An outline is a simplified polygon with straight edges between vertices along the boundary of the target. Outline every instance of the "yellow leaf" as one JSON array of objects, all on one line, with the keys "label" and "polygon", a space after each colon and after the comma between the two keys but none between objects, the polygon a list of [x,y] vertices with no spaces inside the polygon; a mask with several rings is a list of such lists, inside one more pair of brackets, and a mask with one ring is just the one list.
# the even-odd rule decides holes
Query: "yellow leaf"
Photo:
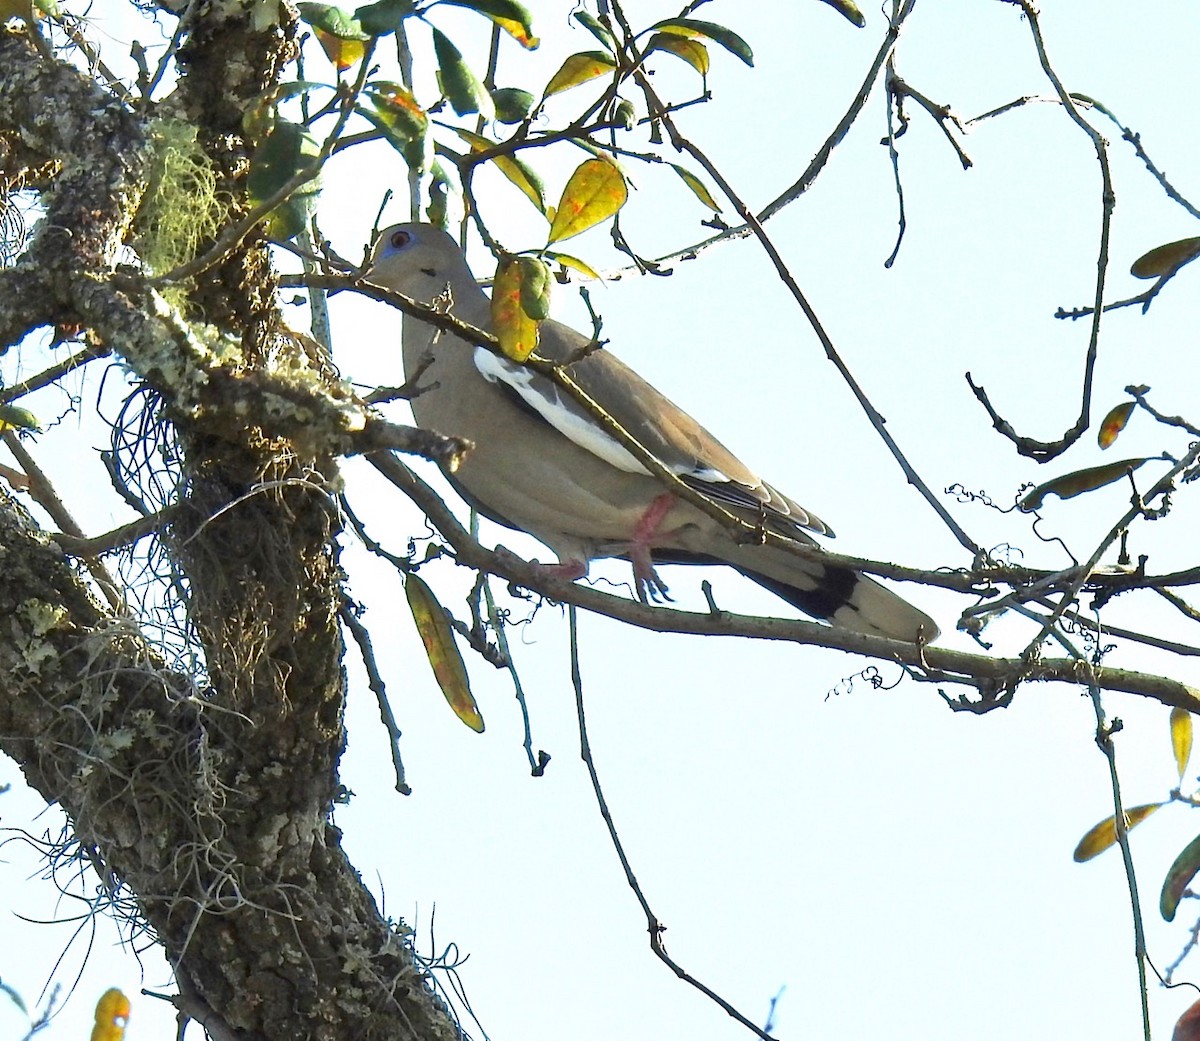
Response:
[{"label": "yellow leaf", "polygon": [[685,61],[703,76],[706,76],[710,66],[710,58],[706,47],[695,39],[670,33],[658,32],[648,42],[646,53],[658,50],[669,52]]},{"label": "yellow leaf", "polygon": [[545,255],[556,261],[565,268],[569,268],[579,272],[586,278],[602,281],[602,276],[582,260],[571,255],[550,251],[546,251]]},{"label": "yellow leaf", "polygon": [[1145,253],[1134,262],[1130,270],[1135,277],[1144,279],[1157,278],[1174,272],[1200,255],[1200,237],[1191,237],[1162,245]]},{"label": "yellow leaf", "polygon": [[1192,748],[1193,736],[1193,724],[1191,715],[1186,709],[1175,707],[1170,714],[1170,731],[1172,747],[1180,779],[1182,780],[1187,768]]},{"label": "yellow leaf", "polygon": [[547,85],[543,93],[543,97],[548,97],[612,72],[616,67],[616,60],[610,55],[601,51],[587,51],[569,56]]},{"label": "yellow leaf", "polygon": [[825,0],[823,1],[838,10],[841,14],[858,27],[861,28],[865,26],[865,18],[853,0]]},{"label": "yellow leaf", "polygon": [[721,208],[717,203],[704,183],[697,176],[681,166],[674,164],[670,164],[674,170],[698,199],[715,212],[721,212]]},{"label": "yellow leaf", "polygon": [[345,71],[358,63],[364,55],[366,44],[364,40],[343,38],[315,27],[314,31],[318,41],[329,59],[335,66],[339,72]]},{"label": "yellow leaf", "polygon": [[491,303],[492,330],[496,336],[504,353],[516,361],[523,362],[536,348],[538,340],[538,321],[527,314],[522,304],[522,269],[519,257],[506,257],[499,263],[493,285]]},{"label": "yellow leaf", "polygon": [[1097,437],[1098,444],[1101,449],[1107,449],[1116,439],[1127,423],[1136,404],[1133,400],[1116,406],[1108,412],[1101,424]]},{"label": "yellow leaf", "polygon": [[627,200],[627,188],[623,175],[615,165],[603,159],[590,159],[581,164],[574,172],[565,187],[556,210],[548,239],[551,243],[575,236],[603,221],[617,212]]},{"label": "yellow leaf", "polygon": [[753,57],[751,49],[745,41],[730,29],[712,22],[689,18],[673,18],[656,23],[651,29],[687,38],[701,37],[712,40],[731,52],[748,65],[753,66]]},{"label": "yellow leaf", "polygon": [[[504,176],[520,189],[539,210],[544,213],[546,208],[544,193],[544,186],[539,176],[521,160],[511,155],[496,155],[486,161],[494,163]],[[454,128],[455,133],[471,145],[472,151],[479,152],[495,147],[497,143],[481,135],[459,128]]]},{"label": "yellow leaf", "polygon": [[106,991],[98,1001],[95,1011],[95,1024],[91,1036],[91,1041],[122,1041],[130,1013],[130,1002],[120,989],[113,988]]},{"label": "yellow leaf", "polygon": [[40,432],[40,425],[33,413],[24,408],[9,404],[0,405],[0,432],[15,429],[28,429]]},{"label": "yellow leaf", "polygon": [[[1084,862],[1093,858],[1105,850],[1116,844],[1117,840],[1114,817],[1110,816],[1096,825],[1085,834],[1075,849],[1073,856],[1076,862]],[[1154,803],[1127,808],[1125,812],[1125,827],[1127,831],[1143,821],[1165,803]]]},{"label": "yellow leaf", "polygon": [[1040,508],[1046,495],[1055,494],[1065,499],[1090,491],[1120,480],[1154,456],[1124,460],[1063,475],[1034,488],[1018,504],[1022,511],[1029,512]]},{"label": "yellow leaf", "polygon": [[466,669],[454,638],[447,614],[426,583],[415,574],[410,573],[405,578],[405,593],[415,623],[437,682],[450,706],[460,720],[477,733],[484,732],[484,723],[470,691]]}]

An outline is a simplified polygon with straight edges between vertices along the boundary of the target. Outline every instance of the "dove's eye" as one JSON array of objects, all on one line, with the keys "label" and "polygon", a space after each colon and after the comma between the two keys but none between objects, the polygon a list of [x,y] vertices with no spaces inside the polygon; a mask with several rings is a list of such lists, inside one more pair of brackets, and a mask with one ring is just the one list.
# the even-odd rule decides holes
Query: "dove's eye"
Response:
[{"label": "dove's eye", "polygon": [[390,246],[395,249],[404,249],[412,240],[412,234],[403,230],[398,230],[392,233],[390,240]]}]

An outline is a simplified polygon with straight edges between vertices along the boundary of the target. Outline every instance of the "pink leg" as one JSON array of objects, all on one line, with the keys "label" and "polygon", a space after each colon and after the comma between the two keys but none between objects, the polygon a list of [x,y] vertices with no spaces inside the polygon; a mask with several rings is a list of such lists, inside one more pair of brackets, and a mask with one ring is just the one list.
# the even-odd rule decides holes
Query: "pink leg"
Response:
[{"label": "pink leg", "polygon": [[535,561],[534,565],[538,571],[552,578],[567,582],[572,582],[585,576],[589,570],[586,562],[577,560],[571,560],[552,564],[544,564]]},{"label": "pink leg", "polygon": [[640,518],[635,526],[628,552],[633,568],[635,583],[639,599],[644,603],[661,599],[670,600],[667,586],[654,570],[651,557],[651,551],[663,520],[675,504],[675,497],[669,493],[664,493],[656,497]]}]

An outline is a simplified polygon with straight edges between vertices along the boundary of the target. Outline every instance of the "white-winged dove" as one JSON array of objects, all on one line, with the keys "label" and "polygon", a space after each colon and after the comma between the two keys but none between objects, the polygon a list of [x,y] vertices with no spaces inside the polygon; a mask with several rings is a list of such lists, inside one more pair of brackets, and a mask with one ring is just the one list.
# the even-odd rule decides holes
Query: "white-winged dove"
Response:
[{"label": "white-winged dove", "polygon": [[[418,385],[410,404],[418,425],[475,442],[450,479],[466,500],[491,520],[533,534],[558,556],[557,573],[569,579],[585,576],[591,559],[618,555],[631,561],[640,598],[666,592],[652,565],[656,563],[726,563],[809,615],[852,630],[909,641],[932,641],[939,629],[927,615],[863,574],[791,553],[786,546],[741,542],[717,520],[675,495],[550,378],[406,315],[403,336],[404,370]],[[590,340],[567,326],[547,319],[541,326],[537,354],[553,362],[571,360],[569,375],[616,421],[679,478],[732,513],[810,547],[817,545],[806,531],[833,535],[822,521],[761,480],[701,426],[606,350],[583,351]],[[491,328],[490,301],[475,280],[457,243],[441,229],[425,224],[398,224],[382,232],[368,276],[373,282],[428,303],[450,290],[452,315],[483,329]]]}]

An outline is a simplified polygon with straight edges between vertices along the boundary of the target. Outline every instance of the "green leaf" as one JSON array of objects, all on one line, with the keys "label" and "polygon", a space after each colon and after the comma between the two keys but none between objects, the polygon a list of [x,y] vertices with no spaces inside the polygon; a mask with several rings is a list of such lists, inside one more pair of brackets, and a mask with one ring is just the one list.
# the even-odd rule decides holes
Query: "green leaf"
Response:
[{"label": "green leaf", "polygon": [[[320,143],[301,125],[279,120],[269,134],[255,150],[251,157],[247,188],[252,205],[258,205],[278,192],[294,177],[305,169],[320,153]],[[273,211],[266,221],[267,230],[272,237],[283,240],[291,238],[305,229],[315,209],[317,196],[320,190],[320,171],[314,174]]]},{"label": "green leaf", "polygon": [[426,209],[426,216],[429,222],[445,230],[448,226],[447,204],[449,191],[456,190],[454,184],[449,178],[440,161],[435,160],[432,164],[429,188],[429,203]]},{"label": "green leaf", "polygon": [[530,92],[520,88],[508,87],[495,89],[491,94],[496,119],[502,123],[511,125],[523,122],[532,110],[537,98]]},{"label": "green leaf", "polygon": [[[1110,816],[1099,823],[1085,834],[1074,851],[1073,858],[1076,862],[1086,862],[1117,843],[1115,817]],[[1127,832],[1160,808],[1165,803],[1153,803],[1125,809],[1125,827]]]},{"label": "green leaf", "polygon": [[616,107],[613,118],[614,122],[618,123],[627,130],[631,130],[635,124],[636,120],[636,111],[633,103],[627,100],[622,100]]},{"label": "green leaf", "polygon": [[526,8],[515,0],[437,0],[439,2],[472,10],[488,18],[514,38],[519,43],[528,50],[536,49],[540,41],[532,33],[532,16]]},{"label": "green leaf", "polygon": [[16,429],[26,429],[41,432],[40,424],[35,415],[27,409],[12,404],[2,404],[0,408],[0,431],[4,431]]},{"label": "green leaf", "polygon": [[27,1007],[18,992],[8,985],[0,981],[0,992],[6,994],[22,1013],[28,1015]]},{"label": "green leaf", "polygon": [[[520,189],[544,215],[546,209],[544,186],[539,176],[520,159],[512,155],[496,155],[486,161],[494,163],[504,176]],[[495,147],[497,143],[483,136],[461,128],[453,128],[455,133],[472,147],[472,151],[482,151]]]},{"label": "green leaf", "polygon": [[1162,245],[1145,253],[1134,262],[1130,270],[1135,277],[1143,279],[1157,278],[1173,273],[1186,264],[1200,256],[1200,237],[1191,237]]},{"label": "green leaf", "polygon": [[1111,409],[1102,422],[1098,432],[1097,439],[1099,447],[1103,450],[1111,446],[1126,425],[1137,402],[1129,401],[1120,404]]},{"label": "green leaf", "polygon": [[572,17],[589,31],[610,53],[616,53],[616,42],[610,31],[593,15],[585,10],[574,11]]},{"label": "green leaf", "polygon": [[665,20],[655,24],[649,29],[685,37],[700,37],[712,40],[739,58],[749,66],[753,66],[753,55],[750,47],[744,40],[730,29],[712,22],[688,18],[675,18]]},{"label": "green leaf", "polygon": [[551,292],[553,280],[549,267],[544,260],[533,256],[523,256],[518,259],[520,270],[520,298],[522,308],[527,316],[537,321],[541,321],[549,317]]},{"label": "green leaf", "polygon": [[860,10],[852,0],[822,0],[826,3],[834,8],[855,25],[860,28],[864,27],[866,23],[865,18]]},{"label": "green leaf", "polygon": [[1170,867],[1164,881],[1160,897],[1160,912],[1165,920],[1172,921],[1174,917],[1179,903],[1189,883],[1200,868],[1200,835],[1184,848]]},{"label": "green leaf", "polygon": [[364,41],[370,38],[363,29],[356,17],[336,6],[313,2],[302,2],[296,5],[302,20],[323,33],[343,39]]},{"label": "green leaf", "polygon": [[1102,487],[1120,480],[1156,456],[1123,460],[1066,474],[1036,487],[1017,504],[1022,511],[1029,512],[1040,508],[1046,495],[1053,494],[1065,499]]},{"label": "green leaf", "polygon": [[539,321],[528,314],[523,306],[523,276],[520,258],[508,256],[502,259],[497,269],[493,284],[490,309],[492,330],[496,336],[502,350],[507,356],[522,363],[537,347]]},{"label": "green leaf", "polygon": [[618,211],[627,200],[627,186],[621,171],[612,163],[604,159],[590,159],[581,164],[574,172],[566,185],[554,215],[547,244],[575,236],[603,221]]},{"label": "green leaf", "polygon": [[470,690],[466,668],[454,638],[447,614],[426,583],[415,574],[409,573],[404,580],[406,598],[437,682],[450,706],[460,720],[477,733],[484,732],[484,723]]},{"label": "green leaf", "polygon": [[551,79],[543,92],[543,97],[549,97],[604,75],[609,74],[617,67],[616,62],[610,55],[600,51],[587,51],[569,56]]},{"label": "green leaf", "polygon": [[721,212],[721,208],[717,203],[704,183],[697,176],[681,166],[674,164],[670,164],[672,168],[701,202],[715,212]]},{"label": "green leaf", "polygon": [[491,119],[494,113],[491,97],[462,58],[461,53],[451,41],[437,29],[433,28],[434,47],[439,67],[437,77],[442,90],[456,114],[461,116],[479,112],[485,119]]},{"label": "green leaf", "polygon": [[379,0],[379,2],[360,7],[355,11],[354,16],[361,26],[362,30],[374,37],[386,36],[396,31],[405,19],[412,16],[415,12],[414,0]]},{"label": "green leaf", "polygon": [[659,32],[650,39],[646,51],[647,55],[655,50],[669,52],[685,61],[704,77],[710,68],[710,60],[707,48],[701,43],[694,39],[666,32]]},{"label": "green leaf", "polygon": [[1187,710],[1176,706],[1170,713],[1170,733],[1173,752],[1181,782],[1186,771],[1192,750],[1193,738],[1193,723],[1191,713]]}]

